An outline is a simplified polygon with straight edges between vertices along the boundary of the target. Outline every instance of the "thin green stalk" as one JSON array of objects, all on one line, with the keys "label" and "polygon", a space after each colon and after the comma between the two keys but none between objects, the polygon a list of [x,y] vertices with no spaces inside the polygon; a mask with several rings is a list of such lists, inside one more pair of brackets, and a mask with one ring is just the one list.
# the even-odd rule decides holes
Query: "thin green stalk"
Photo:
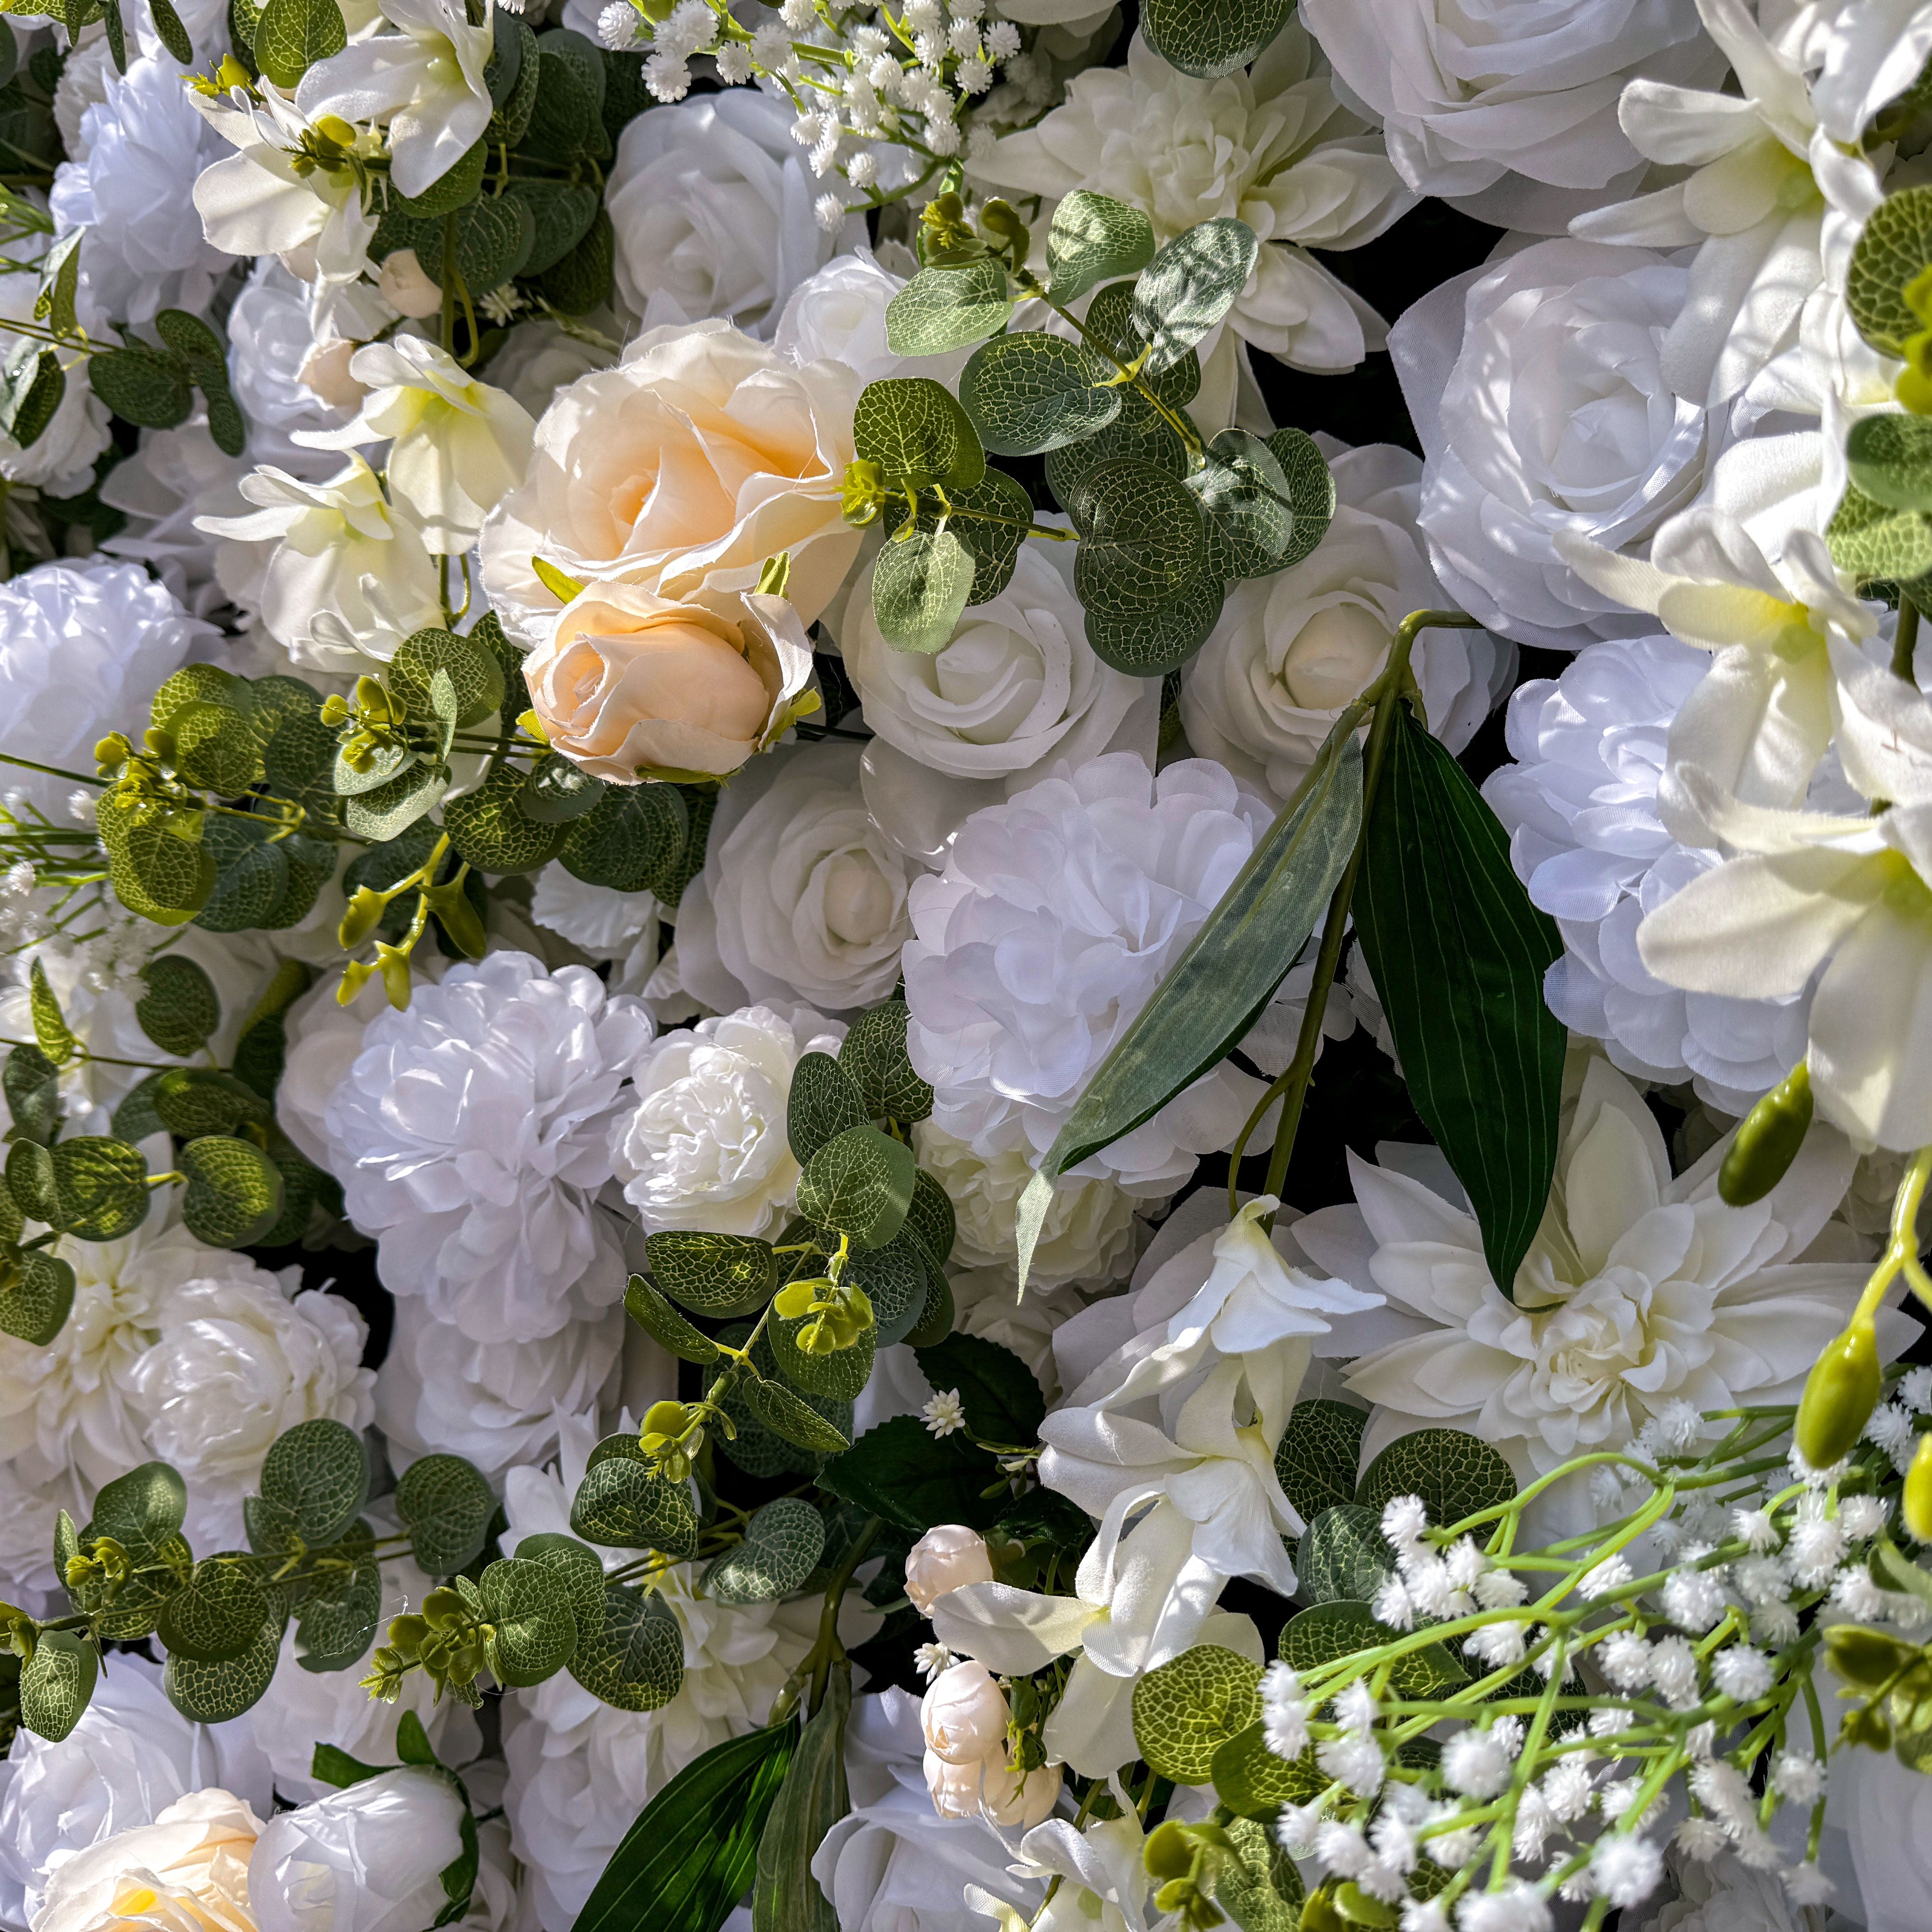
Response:
[{"label": "thin green stalk", "polygon": [[815,1713],[821,1702],[834,1656],[844,1654],[837,1635],[837,1622],[842,1598],[860,1563],[863,1561],[885,1526],[881,1518],[871,1516],[853,1543],[825,1592],[807,1708],[808,1714]]},{"label": "thin green stalk", "polygon": [[1918,606],[1911,598],[1902,595],[1898,612],[1891,668],[1894,675],[1916,685],[1916,652],[1921,616]]}]

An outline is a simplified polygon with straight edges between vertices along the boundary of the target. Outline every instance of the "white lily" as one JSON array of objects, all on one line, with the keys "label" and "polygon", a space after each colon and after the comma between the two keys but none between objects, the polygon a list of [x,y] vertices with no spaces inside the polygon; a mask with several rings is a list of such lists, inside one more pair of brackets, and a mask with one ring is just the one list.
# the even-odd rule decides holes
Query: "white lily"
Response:
[{"label": "white lily", "polygon": [[482,25],[470,26],[461,0],[382,0],[382,12],[399,31],[356,41],[307,70],[297,86],[296,104],[310,118],[333,115],[352,122],[380,122],[387,125],[393,183],[404,196],[418,197],[475,145],[488,123],[493,108],[483,72],[494,48],[494,0],[485,0]]},{"label": "white lily", "polygon": [[387,659],[400,638],[444,621],[436,568],[407,511],[389,503],[369,465],[358,456],[325,483],[309,484],[266,464],[241,481],[240,492],[260,508],[238,517],[200,517],[195,526],[210,535],[255,542],[280,539],[266,571],[260,608],[265,626],[298,660],[323,669],[352,673],[368,669],[369,659]]},{"label": "white lily", "polygon": [[1036,1883],[1056,1879],[1061,1881],[1042,1911],[1031,1917],[975,1886],[965,1888],[964,1900],[975,1913],[998,1920],[1002,1932],[1148,1932],[1148,1894],[1152,1883],[1141,1859],[1144,1835],[1138,1814],[1116,1780],[1114,1790],[1120,1816],[1088,1825],[1084,1834],[1067,1820],[1052,1818],[1029,1831],[1021,1844],[1019,1859],[1008,1868],[1015,1877]]},{"label": "white lily", "polygon": [[370,392],[355,419],[338,430],[295,432],[295,441],[313,448],[344,449],[393,439],[384,472],[391,490],[409,506],[430,553],[459,554],[471,548],[488,513],[506,493],[521,482],[532,449],[536,423],[527,411],[507,393],[471,376],[447,351],[422,338],[405,335],[362,346],[348,362],[349,376]]}]

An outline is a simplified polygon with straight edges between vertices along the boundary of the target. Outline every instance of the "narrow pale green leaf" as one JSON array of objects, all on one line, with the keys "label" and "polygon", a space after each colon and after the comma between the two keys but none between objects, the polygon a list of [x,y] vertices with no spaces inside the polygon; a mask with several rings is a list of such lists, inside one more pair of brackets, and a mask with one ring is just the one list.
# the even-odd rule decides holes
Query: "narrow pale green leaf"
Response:
[{"label": "narrow pale green leaf", "polygon": [[843,1750],[851,1701],[850,1664],[841,1658],[828,1675],[824,1699],[803,1729],[791,1767],[764,1828],[757,1856],[752,1896],[753,1932],[842,1932],[837,1915],[811,1871],[812,1859],[828,1830],[850,1809]]}]

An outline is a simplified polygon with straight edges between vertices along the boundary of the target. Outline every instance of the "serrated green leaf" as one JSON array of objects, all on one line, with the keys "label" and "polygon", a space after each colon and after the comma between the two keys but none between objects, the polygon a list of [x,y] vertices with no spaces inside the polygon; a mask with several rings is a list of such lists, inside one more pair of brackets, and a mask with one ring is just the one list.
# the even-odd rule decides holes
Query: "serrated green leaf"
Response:
[{"label": "serrated green leaf", "polygon": [[632,1320],[670,1352],[684,1360],[702,1365],[718,1360],[719,1352],[712,1340],[692,1326],[645,1276],[634,1274],[630,1276],[625,1297],[625,1308]]},{"label": "serrated green leaf", "polygon": [[560,857],[566,871],[585,883],[628,893],[652,892],[662,900],[683,855],[688,831],[688,814],[683,795],[674,784],[646,783],[634,785],[608,784],[590,813],[571,822]]},{"label": "serrated green leaf", "polygon": [[961,1334],[916,1352],[920,1367],[934,1389],[958,1392],[970,1432],[981,1441],[1016,1448],[1030,1448],[1037,1441],[1046,1406],[1033,1372],[1010,1350],[982,1337]]},{"label": "serrated green leaf", "polygon": [[852,1023],[839,1049],[837,1064],[849,1077],[859,1099],[861,1119],[892,1118],[908,1126],[930,1115],[933,1102],[932,1089],[912,1067],[906,1045],[910,1012],[904,1000],[892,999],[861,1013]]},{"label": "serrated green leaf", "polygon": [[1121,391],[1105,386],[1118,374],[1114,364],[1087,346],[1036,331],[998,336],[975,352],[961,375],[958,397],[987,450],[1007,456],[1042,453],[1093,434],[1112,421],[1121,407]]},{"label": "serrated green leaf", "polygon": [[670,1230],[651,1234],[646,1240],[646,1254],[655,1283],[662,1292],[694,1311],[712,1318],[728,1318],[756,1312],[770,1300],[778,1282],[778,1263],[771,1244],[758,1238],[692,1230]]},{"label": "serrated green leaf", "polygon": [[1455,758],[1400,704],[1395,706],[1381,784],[1364,833],[1364,862],[1352,906],[1358,933],[1417,1111],[1462,1184],[1483,1229],[1485,1254],[1498,1286],[1513,1298],[1516,1272],[1538,1231],[1554,1173],[1567,1030],[1543,1000],[1544,975],[1563,950],[1554,922],[1532,904],[1510,863],[1508,836]]},{"label": "serrated green leaf", "polygon": [[1880,202],[1865,224],[1851,254],[1845,298],[1853,321],[1868,344],[1886,356],[1900,358],[1909,339],[1926,326],[1905,299],[1905,290],[1932,262],[1932,188],[1913,185],[1894,191]]},{"label": "serrated green leaf", "polygon": [[615,1708],[641,1713],[660,1708],[676,1696],[683,1681],[682,1637],[680,1626],[656,1594],[612,1585],[602,1587],[602,1624],[596,1636],[580,1643],[568,1665],[570,1673],[584,1689]]},{"label": "serrated green leaf", "polygon": [[589,1469],[573,1500],[569,1522],[573,1532],[588,1542],[602,1546],[652,1550],[681,1561],[695,1552],[698,1527],[686,1490],[654,1474],[649,1465],[625,1456],[605,1461]]},{"label": "serrated green leaf", "polygon": [[176,1709],[194,1722],[213,1724],[227,1722],[251,1708],[266,1691],[278,1663],[285,1618],[274,1613],[249,1647],[238,1656],[219,1662],[203,1664],[171,1652],[165,1662],[163,1688]]},{"label": "serrated green leaf", "polygon": [[1324,1510],[1354,1502],[1361,1439],[1367,1422],[1367,1412],[1327,1399],[1310,1398],[1297,1402],[1275,1454],[1276,1474],[1286,1496],[1305,1522],[1312,1522]]},{"label": "serrated green leaf", "polygon": [[916,1415],[902,1415],[866,1432],[844,1453],[834,1456],[820,1474],[820,1486],[862,1507],[915,1537],[941,1523],[958,1523],[983,1530],[1000,1514],[1004,1495],[990,1499],[982,1492],[998,1484],[998,1467],[994,1457],[957,1434],[936,1438]]},{"label": "serrated green leaf", "polygon": [[144,1034],[162,1052],[184,1058],[201,1050],[220,1024],[220,1003],[206,970],[193,961],[177,955],[163,953],[151,959],[140,974],[148,990],[135,1004],[135,1014]]},{"label": "serrated green leaf", "polygon": [[801,1171],[796,1191],[797,1211],[806,1218],[846,1236],[856,1248],[882,1247],[892,1239],[905,1221],[914,1190],[916,1166],[909,1148],[868,1124],[848,1130],[817,1150]]},{"label": "serrated green leaf", "polygon": [[156,1633],[170,1653],[195,1663],[219,1663],[237,1658],[250,1648],[273,1615],[268,1599],[243,1561],[217,1556],[197,1563],[186,1586],[170,1594],[156,1619]]},{"label": "serrated green leaf", "polygon": [[292,90],[310,66],[340,52],[346,44],[346,28],[337,0],[266,0],[255,28],[252,51],[262,73],[279,88]]},{"label": "serrated green leaf", "polygon": [[989,258],[980,258],[955,268],[923,268],[893,296],[885,313],[888,346],[896,356],[917,357],[949,353],[991,336],[1004,326],[1014,310],[1004,267]]},{"label": "serrated green leaf", "polygon": [[1137,273],[1154,258],[1156,244],[1151,221],[1141,209],[1103,195],[1077,189],[1061,199],[1054,211],[1048,237],[1048,262],[1050,284],[1055,301],[1068,304],[1100,283]]},{"label": "serrated green leaf", "polygon": [[1218,1747],[1260,1720],[1260,1666],[1239,1654],[1218,1646],[1200,1645],[1137,1678],[1131,1696],[1134,1736],[1142,1758],[1154,1771],[1178,1784],[1207,1784]]},{"label": "serrated green leaf", "polygon": [[803,1054],[794,1069],[788,1102],[787,1123],[789,1145],[794,1158],[803,1166],[823,1146],[850,1128],[866,1124],[873,1116],[857,1085],[839,1060],[820,1051]]},{"label": "serrated green leaf", "polygon": [[1377,1515],[1394,1496],[1416,1494],[1422,1498],[1433,1525],[1446,1527],[1468,1516],[1507,1502],[1517,1492],[1509,1466],[1493,1447],[1465,1431],[1437,1428],[1420,1430],[1396,1439],[1379,1454],[1362,1475],[1357,1500]]},{"label": "serrated green leaf", "polygon": [[1252,229],[1235,217],[1220,217],[1188,229],[1162,247],[1135,284],[1131,314],[1132,327],[1148,350],[1144,369],[1161,370],[1189,352],[1224,319],[1247,282],[1257,261],[1259,244]]},{"label": "serrated green leaf", "polygon": [[52,1342],[63,1328],[71,1311],[76,1290],[75,1271],[68,1262],[43,1250],[16,1251],[10,1256],[0,1252],[0,1331],[38,1348]]},{"label": "serrated green leaf", "polygon": [[1075,561],[1075,590],[1084,606],[1106,616],[1130,617],[1159,610],[1180,596],[1199,574],[1204,557],[1205,533],[1202,507],[1186,485],[1153,466],[1130,458],[1118,458],[1096,466],[1082,477],[1069,505],[1069,513],[1082,538]]},{"label": "serrated green leaf", "polygon": [[76,1630],[52,1630],[40,1633],[32,1656],[21,1669],[17,1689],[19,1720],[27,1732],[56,1744],[71,1733],[89,1704],[99,1669],[94,1646]]},{"label": "serrated green leaf", "polygon": [[737,1604],[776,1602],[796,1591],[818,1565],[826,1541],[824,1520],[818,1509],[800,1498],[782,1498],[765,1505],[752,1516],[742,1543],[712,1561],[704,1573],[701,1588],[720,1602]]},{"label": "serrated green leaf", "polygon": [[223,1136],[206,1136],[188,1143],[178,1153],[176,1162],[189,1183],[182,1198],[182,1221],[198,1238],[216,1246],[245,1247],[273,1226],[282,1210],[284,1185],[279,1168],[253,1143]]},{"label": "serrated green leaf", "polygon": [[488,1481],[475,1466],[460,1456],[439,1454],[418,1459],[403,1474],[394,1495],[397,1512],[411,1534],[412,1550],[419,1567],[432,1576],[449,1576],[465,1568],[482,1551],[498,1501]]}]

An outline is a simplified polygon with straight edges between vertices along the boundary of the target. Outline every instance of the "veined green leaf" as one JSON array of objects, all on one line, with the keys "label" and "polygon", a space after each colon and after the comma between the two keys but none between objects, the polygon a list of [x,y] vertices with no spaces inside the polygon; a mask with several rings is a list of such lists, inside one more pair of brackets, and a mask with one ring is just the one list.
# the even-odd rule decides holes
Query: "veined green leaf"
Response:
[{"label": "veined green leaf", "polygon": [[758,1850],[752,1900],[754,1932],[840,1932],[838,1916],[811,1872],[811,1860],[828,1829],[850,1808],[844,1758],[844,1734],[851,1702],[850,1664],[841,1659],[830,1672],[821,1704],[804,1726],[791,1767],[765,1825]]}]

